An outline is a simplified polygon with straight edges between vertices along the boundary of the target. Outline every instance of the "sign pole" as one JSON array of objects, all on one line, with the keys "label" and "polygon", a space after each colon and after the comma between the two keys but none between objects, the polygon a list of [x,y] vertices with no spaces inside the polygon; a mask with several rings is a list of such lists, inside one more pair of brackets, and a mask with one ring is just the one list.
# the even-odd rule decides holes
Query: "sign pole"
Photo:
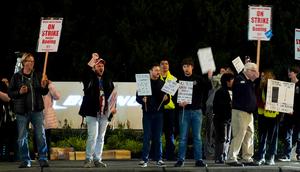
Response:
[{"label": "sign pole", "polygon": [[260,53],[261,41],[259,38],[257,41],[257,53],[256,62],[258,70],[259,72],[260,60]]},{"label": "sign pole", "polygon": [[46,72],[48,57],[48,53],[49,55],[48,51],[46,51],[44,65],[43,69],[42,80],[46,80]]}]

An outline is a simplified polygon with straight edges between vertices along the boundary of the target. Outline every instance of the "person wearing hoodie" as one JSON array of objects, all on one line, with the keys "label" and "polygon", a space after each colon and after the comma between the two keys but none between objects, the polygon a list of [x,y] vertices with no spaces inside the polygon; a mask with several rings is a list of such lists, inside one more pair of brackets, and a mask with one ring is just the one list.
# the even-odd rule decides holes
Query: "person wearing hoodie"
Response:
[{"label": "person wearing hoodie", "polygon": [[224,73],[221,78],[221,88],[218,89],[215,94],[213,102],[213,108],[214,116],[213,120],[215,129],[215,163],[224,163],[227,157],[229,145],[231,137],[231,111],[232,105],[231,107],[232,99],[232,92],[231,90],[234,79],[234,75],[230,73]]}]

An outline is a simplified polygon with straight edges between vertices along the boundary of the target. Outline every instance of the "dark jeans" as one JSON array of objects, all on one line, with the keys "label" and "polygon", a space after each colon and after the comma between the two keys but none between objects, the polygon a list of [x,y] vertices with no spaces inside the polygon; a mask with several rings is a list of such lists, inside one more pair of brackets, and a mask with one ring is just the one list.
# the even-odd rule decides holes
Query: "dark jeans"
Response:
[{"label": "dark jeans", "polygon": [[262,115],[258,115],[258,127],[259,141],[258,158],[260,159],[264,159],[265,157],[267,147],[267,143],[269,143],[268,145],[268,149],[267,154],[270,156],[276,155],[277,154],[278,134],[279,122],[280,116],[278,116],[274,118],[269,118]]},{"label": "dark jeans", "polygon": [[166,144],[165,157],[167,160],[171,160],[175,158],[174,156],[175,146],[174,134],[175,130],[175,115],[174,110],[170,110],[166,109],[163,112],[163,131],[165,135]]},{"label": "dark jeans", "polygon": [[296,114],[295,116],[285,114],[283,123],[284,141],[284,155],[290,158],[291,158],[291,153],[293,145],[294,144],[296,144],[296,154],[299,155],[300,155],[300,132],[299,119],[295,118]]},{"label": "dark jeans", "polygon": [[143,125],[143,129],[144,133],[143,138],[142,159],[143,161],[148,162],[149,160],[150,142],[152,141],[151,145],[152,144],[154,144],[154,161],[158,161],[162,159],[162,142],[161,138],[162,134],[163,116],[163,112],[144,112],[143,115],[142,121]]},{"label": "dark jeans", "polygon": [[215,160],[223,160],[223,161],[227,159],[228,152],[230,140],[231,138],[231,127],[230,123],[225,122],[215,118],[214,120],[215,136]]}]

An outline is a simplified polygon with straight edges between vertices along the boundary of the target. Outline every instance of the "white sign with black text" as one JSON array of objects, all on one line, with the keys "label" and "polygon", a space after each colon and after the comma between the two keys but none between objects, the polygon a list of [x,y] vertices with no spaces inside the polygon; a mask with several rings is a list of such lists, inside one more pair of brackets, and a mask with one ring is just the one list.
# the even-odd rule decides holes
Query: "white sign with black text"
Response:
[{"label": "white sign with black text", "polygon": [[177,99],[177,103],[186,102],[188,103],[186,104],[192,104],[193,87],[193,82],[191,81],[184,81],[180,80],[179,82],[178,95]]},{"label": "white sign with black text", "polygon": [[266,104],[265,109],[268,110],[281,112],[286,113],[292,113],[293,111],[294,97],[295,87],[295,83],[282,81],[276,80],[268,79],[267,91],[266,100]]},{"label": "white sign with black text", "polygon": [[137,91],[139,96],[145,96],[152,95],[150,79],[150,74],[135,74],[136,81],[137,87]]},{"label": "white sign with black text", "polygon": [[166,93],[171,95],[174,96],[177,91],[179,87],[179,83],[176,82],[176,80],[166,80],[165,84],[164,85],[161,90]]},{"label": "white sign with black text", "polygon": [[239,73],[244,69],[244,65],[240,57],[239,56],[235,58],[232,62],[232,63],[234,66],[237,72],[238,73]]}]

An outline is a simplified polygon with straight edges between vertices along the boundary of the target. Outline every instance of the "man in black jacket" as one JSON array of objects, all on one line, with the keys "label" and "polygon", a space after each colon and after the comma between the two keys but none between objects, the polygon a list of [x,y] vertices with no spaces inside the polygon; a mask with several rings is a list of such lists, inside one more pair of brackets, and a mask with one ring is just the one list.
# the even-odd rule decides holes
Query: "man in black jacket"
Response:
[{"label": "man in black jacket", "polygon": [[43,113],[44,105],[42,95],[46,95],[48,92],[48,80],[42,80],[41,75],[34,71],[34,56],[30,53],[24,53],[22,57],[22,62],[23,68],[18,72],[13,75],[9,87],[8,92],[9,96],[13,99],[14,111],[16,115],[18,130],[18,141],[20,156],[22,162],[19,168],[27,168],[31,167],[31,160],[29,155],[28,140],[28,127],[30,121],[33,126],[38,149],[39,157],[39,162],[41,167],[49,167],[47,156],[47,146],[46,142],[44,126],[43,121]]},{"label": "man in black jacket", "polygon": [[[254,126],[253,113],[255,113],[257,109],[256,97],[255,90],[255,85],[254,81],[259,77],[258,66],[254,63],[249,62],[245,64],[244,71],[235,78],[233,85],[232,91],[233,95],[232,102],[232,117],[231,121],[232,129],[232,137],[227,164],[233,166],[255,165],[252,157],[254,153]],[[239,162],[237,157],[242,146],[242,159],[243,163]]]},{"label": "man in black jacket", "polygon": [[[192,91],[192,101],[190,105],[186,101],[180,102],[176,101],[179,103],[179,141],[178,160],[174,166],[176,167],[180,167],[184,166],[185,156],[186,152],[187,144],[189,129],[192,128],[193,142],[194,156],[195,162],[195,166],[200,167],[205,167],[208,165],[202,161],[202,140],[201,136],[202,124],[202,112],[203,106],[208,94],[208,91],[211,87],[211,83],[208,79],[198,76],[193,73],[194,63],[192,58],[185,58],[182,62],[183,76],[179,77],[179,81],[187,81],[192,82],[193,86]],[[212,75],[212,71],[208,73],[208,78],[211,79]]]},{"label": "man in black jacket", "polygon": [[[160,78],[160,65],[155,63],[151,66],[150,71],[150,75],[151,89],[152,95],[146,96],[142,96],[136,95],[136,101],[142,105],[143,115],[142,121],[144,134],[143,137],[142,160],[140,163],[141,167],[147,167],[149,159],[150,141],[154,144],[154,159],[159,167],[165,166],[165,164],[162,160],[162,141],[161,136],[162,138],[163,116],[163,106],[164,105],[169,103],[170,99],[168,95],[161,91],[162,86],[163,88],[164,82]],[[162,106],[161,103],[164,102]]]},{"label": "man in black jacket", "polygon": [[88,135],[86,147],[86,159],[84,163],[84,167],[88,168],[92,167],[92,160],[96,168],[97,167],[106,167],[106,164],[102,162],[102,155],[104,143],[104,139],[106,131],[107,126],[109,122],[108,118],[109,116],[108,114],[109,112],[113,114],[117,112],[115,106],[110,110],[108,104],[108,100],[114,88],[113,82],[107,75],[104,71],[106,62],[101,58],[100,59],[98,53],[93,53],[92,58],[88,64],[86,72],[83,79],[84,91],[83,101],[82,102],[79,113],[81,116],[86,117],[87,128],[88,130]]}]

